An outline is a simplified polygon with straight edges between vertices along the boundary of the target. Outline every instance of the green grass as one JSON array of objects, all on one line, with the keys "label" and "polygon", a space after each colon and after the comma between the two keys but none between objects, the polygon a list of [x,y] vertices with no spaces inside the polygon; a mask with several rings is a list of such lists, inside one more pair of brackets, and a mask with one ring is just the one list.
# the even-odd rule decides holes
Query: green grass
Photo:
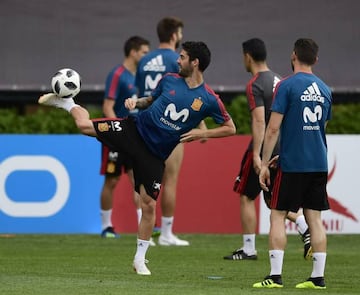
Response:
[{"label": "green grass", "polygon": [[[131,266],[135,248],[135,235],[123,235],[118,240],[102,239],[96,235],[18,235],[11,237],[0,236],[0,294],[70,295],[75,294],[174,294],[178,295],[187,294],[280,294],[360,294],[357,284],[360,280],[359,271],[360,253],[357,248],[360,243],[360,235],[328,235],[328,254],[326,272],[327,290],[298,290],[294,288],[295,284],[306,279],[311,274],[312,262],[302,259],[302,244],[298,236],[289,236],[284,262],[283,273],[284,288],[280,290],[259,290],[251,288],[253,283],[262,279],[269,271],[269,265],[267,247],[267,236],[257,236],[257,246],[259,259],[255,261],[225,261],[222,257],[238,246],[241,240],[239,235],[197,235],[180,235],[192,242],[190,247],[151,247],[147,256],[152,275],[147,277],[139,276],[134,273]],[[211,275],[221,279],[210,279]]]}]

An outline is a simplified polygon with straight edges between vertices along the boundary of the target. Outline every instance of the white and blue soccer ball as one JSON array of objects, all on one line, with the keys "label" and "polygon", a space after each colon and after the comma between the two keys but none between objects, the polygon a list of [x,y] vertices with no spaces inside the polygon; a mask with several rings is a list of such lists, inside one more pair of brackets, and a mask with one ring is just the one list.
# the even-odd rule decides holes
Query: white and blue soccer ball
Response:
[{"label": "white and blue soccer ball", "polygon": [[56,72],[52,78],[51,83],[52,88],[54,93],[60,97],[63,98],[72,98],[76,96],[80,91],[81,87],[81,78],[79,74],[74,70],[69,68],[65,68]]}]

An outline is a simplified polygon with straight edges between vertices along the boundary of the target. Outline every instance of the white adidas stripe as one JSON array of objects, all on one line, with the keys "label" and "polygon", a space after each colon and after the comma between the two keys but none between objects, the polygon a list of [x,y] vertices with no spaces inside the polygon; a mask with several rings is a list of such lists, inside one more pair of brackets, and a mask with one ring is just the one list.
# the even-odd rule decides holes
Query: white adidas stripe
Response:
[{"label": "white adidas stripe", "polygon": [[159,55],[153,58],[149,61],[148,60],[147,65],[163,65],[163,62],[162,55]]},{"label": "white adidas stripe", "polygon": [[313,82],[308,88],[307,86],[307,91],[306,89],[303,93],[307,95],[312,94],[322,95],[321,94],[321,93],[316,82]]},{"label": "white adidas stripe", "polygon": [[318,95],[321,95],[321,93],[319,89],[317,84],[315,83],[317,82],[313,82],[312,85],[314,87],[315,91]]}]

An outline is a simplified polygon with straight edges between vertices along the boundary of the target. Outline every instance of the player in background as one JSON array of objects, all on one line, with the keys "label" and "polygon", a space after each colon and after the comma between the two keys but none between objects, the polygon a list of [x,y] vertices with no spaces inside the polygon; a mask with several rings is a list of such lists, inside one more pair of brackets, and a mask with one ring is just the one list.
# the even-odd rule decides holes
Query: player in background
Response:
[{"label": "player in background", "polygon": [[[150,96],[153,91],[165,73],[179,73],[178,59],[179,55],[176,51],[183,37],[183,30],[184,24],[178,17],[165,17],[158,22],[157,27],[157,33],[160,44],[157,49],[152,51],[143,57],[139,63],[136,75],[136,85],[139,91],[139,97]],[[160,235],[158,241],[159,245],[168,246],[188,246],[190,242],[178,238],[173,232],[174,215],[176,203],[176,194],[178,178],[183,158],[184,150],[183,144],[179,144],[166,161],[162,190],[161,200],[161,210],[162,214]],[[204,122],[201,122],[200,128],[206,128]],[[156,243],[152,240],[152,244]]]},{"label": "player in background", "polygon": [[[40,96],[38,103],[64,109],[70,113],[79,130],[86,135],[93,136],[115,149],[129,155],[132,161],[135,181],[135,189],[140,195],[141,199],[142,215],[138,230],[137,245],[133,263],[134,270],[140,275],[152,275],[146,265],[147,261],[145,257],[148,250],[155,222],[156,200],[160,192],[165,166],[165,161],[179,142],[188,142],[205,138],[216,138],[230,136],[236,133],[235,125],[219,97],[204,81],[203,73],[210,63],[211,57],[210,51],[204,42],[184,42],[178,60],[180,70],[178,74],[168,74],[164,76],[150,96],[139,99],[135,98],[130,98],[125,101],[125,106],[129,109],[148,107],[135,117],[130,116],[126,119],[100,119],[90,120],[88,111],[75,103],[72,98],[62,99],[51,93]],[[210,129],[203,129],[197,128],[201,121],[207,117],[211,117],[218,126]]]},{"label": "player in background", "polygon": [[275,90],[270,119],[265,134],[259,180],[263,190],[268,191],[271,183],[269,168],[269,162],[277,141],[280,136],[279,168],[273,184],[273,193],[270,205],[271,209],[270,220],[269,245],[270,274],[262,281],[254,284],[254,288],[283,288],[282,277],[282,270],[286,238],[285,219],[289,211],[296,212],[302,207],[311,233],[311,243],[313,250],[313,267],[310,277],[304,282],[297,284],[295,288],[306,289],[325,289],[324,270],[325,272],[327,242],[326,233],[322,222],[321,211],[330,209],[326,189],[328,176],[327,145],[325,132],[327,121],[331,119],[331,112],[332,96],[330,88],[319,78],[313,74],[312,67],[318,60],[318,46],[312,39],[300,38],[295,42],[293,51],[291,55],[291,63],[294,74],[281,81]]},{"label": "player in background", "polygon": [[[260,194],[261,190],[258,176],[261,166],[261,152],[266,126],[269,120],[273,94],[275,87],[282,77],[270,70],[266,62],[267,52],[265,44],[263,40],[256,38],[252,38],[242,43],[243,51],[243,60],[246,71],[251,73],[252,77],[248,83],[246,88],[246,92],[249,110],[251,114],[251,120],[252,138],[243,157],[239,173],[235,181],[234,187],[234,191],[240,195],[240,216],[243,232],[243,246],[224,257],[224,259],[231,260],[257,259],[257,253],[255,245],[257,220],[255,202],[256,197]],[[304,259],[311,257],[310,234],[303,213],[300,211],[296,213],[289,212],[287,218],[295,223],[304,243]],[[263,192],[265,202],[269,207],[271,192]],[[279,153],[278,142],[273,150],[273,157]],[[272,180],[276,172],[276,168],[270,169]]]},{"label": "player in background", "polygon": [[[129,110],[125,108],[124,103],[125,99],[132,97],[137,95],[137,90],[135,84],[135,75],[138,62],[145,54],[149,52],[149,42],[143,38],[138,36],[132,36],[124,44],[124,58],[123,63],[114,67],[107,76],[105,90],[105,97],[103,103],[103,113],[105,118],[126,118],[129,114]],[[115,151],[102,143],[101,175],[105,175],[100,199],[102,231],[101,236],[105,238],[113,238],[118,236],[114,229],[111,221],[111,217],[113,205],[113,195],[115,187],[123,170],[125,170],[133,184],[133,177],[132,164],[127,155],[119,151]],[[138,194],[134,191],[133,199],[137,209],[138,223],[141,216],[141,208]]]}]

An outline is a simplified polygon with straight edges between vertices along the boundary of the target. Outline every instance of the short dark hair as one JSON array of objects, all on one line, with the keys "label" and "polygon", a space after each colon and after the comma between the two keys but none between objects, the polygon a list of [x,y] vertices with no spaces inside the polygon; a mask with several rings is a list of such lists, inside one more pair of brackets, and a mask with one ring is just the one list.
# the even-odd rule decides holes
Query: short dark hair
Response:
[{"label": "short dark hair", "polygon": [[157,27],[157,34],[160,42],[168,42],[170,41],[173,34],[177,32],[179,28],[183,28],[184,26],[183,21],[180,19],[176,17],[165,17],[158,22]]},{"label": "short dark hair", "polygon": [[318,52],[319,48],[315,41],[309,38],[300,38],[295,42],[294,47],[294,51],[299,61],[303,63],[311,66],[311,65],[315,64],[316,61],[318,56]]},{"label": "short dark hair", "polygon": [[140,50],[141,46],[146,45],[150,45],[150,42],[147,40],[139,36],[133,36],[128,39],[127,40],[124,45],[124,51],[125,57],[128,57],[132,49],[137,51]]},{"label": "short dark hair", "polygon": [[207,46],[204,42],[198,41],[187,41],[182,44],[182,47],[184,51],[186,51],[189,56],[189,60],[192,61],[196,59],[200,60],[199,61],[199,71],[204,72],[210,63],[211,59],[211,53]]},{"label": "short dark hair", "polygon": [[264,41],[258,38],[252,38],[242,43],[243,52],[244,54],[248,53],[252,58],[254,61],[259,62],[266,61],[267,54],[266,47]]}]

